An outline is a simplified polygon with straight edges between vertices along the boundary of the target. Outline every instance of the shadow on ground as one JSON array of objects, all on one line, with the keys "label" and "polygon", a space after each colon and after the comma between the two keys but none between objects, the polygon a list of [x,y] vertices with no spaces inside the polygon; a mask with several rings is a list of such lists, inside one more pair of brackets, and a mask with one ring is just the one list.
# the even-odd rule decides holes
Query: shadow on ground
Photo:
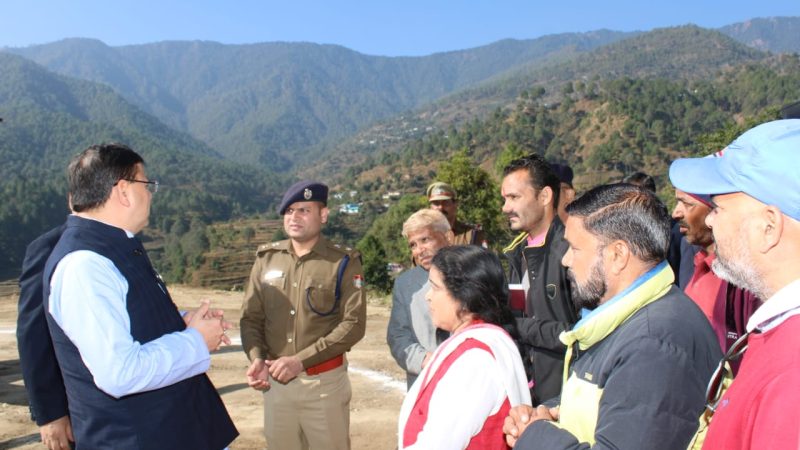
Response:
[{"label": "shadow on ground", "polygon": [[21,367],[18,359],[10,360],[0,361],[0,403],[4,403],[23,406],[28,406],[28,401],[27,395],[22,380]]}]

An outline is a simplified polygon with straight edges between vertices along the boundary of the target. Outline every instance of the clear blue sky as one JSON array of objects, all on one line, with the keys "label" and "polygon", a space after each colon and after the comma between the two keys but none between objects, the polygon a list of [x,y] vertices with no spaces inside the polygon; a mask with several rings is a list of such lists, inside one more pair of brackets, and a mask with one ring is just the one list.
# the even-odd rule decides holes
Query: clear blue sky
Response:
[{"label": "clear blue sky", "polygon": [[231,44],[278,41],[301,41],[341,45],[363,53],[375,55],[422,55],[483,45],[505,38],[528,39],[554,33],[591,31],[604,28],[621,31],[642,30],[693,23],[702,27],[715,28],[757,17],[800,16],[800,0],[662,0],[653,2],[646,0],[373,0],[216,0],[0,0],[0,46],[18,47],[51,42],[69,37],[96,38],[112,46],[148,43],[166,40],[208,40]]}]

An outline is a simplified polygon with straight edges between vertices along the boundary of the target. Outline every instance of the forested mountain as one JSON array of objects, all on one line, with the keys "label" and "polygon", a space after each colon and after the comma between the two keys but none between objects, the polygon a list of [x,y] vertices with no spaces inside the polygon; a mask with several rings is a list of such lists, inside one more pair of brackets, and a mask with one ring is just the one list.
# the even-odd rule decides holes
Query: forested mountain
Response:
[{"label": "forested mountain", "polygon": [[[552,35],[530,40],[506,40],[476,48],[418,57],[382,57],[361,54],[339,46],[304,43],[264,43],[248,45],[227,45],[211,42],[165,42],[112,48],[96,40],[73,39],[25,48],[5,49],[28,58],[56,72],[109,85],[128,100],[178,130],[187,132],[233,160],[285,170],[334,150],[334,143],[368,125],[497,77],[528,79],[528,74],[548,62],[561,60],[637,34],[603,30],[594,32]],[[799,51],[800,18],[755,19],[719,29],[725,34],[754,48],[776,52]],[[650,61],[657,64],[662,55],[649,52],[646,46],[620,49],[631,51],[627,59],[618,61],[623,67],[607,67],[601,60],[597,71],[617,72],[616,76],[631,75],[631,67],[646,68]],[[700,56],[719,61],[729,56],[724,45],[721,52],[698,49]],[[676,74],[691,66],[691,57],[671,68]],[[561,71],[568,80],[569,72],[581,74],[583,67],[566,67]],[[514,82],[503,86],[515,97]],[[712,61],[701,61],[701,66],[714,65]],[[659,39],[656,31],[646,35]]]},{"label": "forested mountain", "polygon": [[144,156],[151,178],[161,180],[164,188],[154,197],[151,227],[169,232],[176,222],[223,220],[240,214],[264,212],[274,201],[284,183],[281,177],[267,171],[226,161],[208,146],[186,134],[175,131],[129,103],[108,87],[96,83],[59,76],[19,56],[0,53],[0,151],[0,190],[3,200],[0,204],[0,272],[7,274],[17,270],[26,244],[41,232],[62,222],[67,212],[65,169],[70,158],[91,144],[114,141],[127,143]]},{"label": "forested mountain", "polygon": [[[489,173],[487,187],[508,158],[534,151],[574,166],[578,189],[618,178],[624,173],[639,168],[658,176],[663,196],[669,198],[665,175],[669,161],[682,154],[711,152],[754,121],[775,117],[778,107],[800,99],[800,63],[797,55],[778,54],[783,37],[795,19],[757,19],[720,32],[687,26],[636,33],[600,32],[551,36],[529,41],[506,40],[480,48],[415,58],[392,58],[363,55],[338,46],[288,43],[225,45],[209,42],[172,42],[112,48],[98,41],[72,39],[46,45],[0,52],[0,177],[0,275],[16,275],[25,244],[42,231],[62,221],[66,212],[63,170],[69,158],[93,142],[122,141],[142,153],[148,163],[148,174],[166,187],[155,195],[148,238],[157,265],[169,280],[202,283],[197,277],[229,267],[233,273],[246,264],[252,239],[267,239],[277,225],[261,229],[253,215],[269,211],[294,176],[320,176],[337,191],[354,190],[363,206],[361,216],[332,215],[328,231],[352,244],[366,233],[373,248],[395,261],[404,261],[394,222],[419,205],[419,191],[442,171],[457,173],[470,163]],[[466,217],[496,231],[496,244],[504,239],[499,211],[492,207]],[[412,194],[388,209],[382,197],[388,190]],[[250,215],[244,227],[217,222]],[[245,275],[226,272],[225,281]]]},{"label": "forested mountain", "polygon": [[[575,187],[580,192],[602,183],[619,181],[625,174],[641,170],[656,177],[660,196],[668,204],[674,203],[674,195],[667,178],[668,164],[678,157],[710,154],[728,144],[737,135],[758,123],[779,118],[778,112],[781,106],[800,99],[800,58],[796,55],[782,55],[729,68],[708,80],[610,78],[571,82],[563,87],[559,103],[546,103],[535,85],[520,95],[512,107],[496,110],[486,118],[445,130],[436,130],[423,137],[406,141],[396,151],[367,156],[363,162],[346,169],[341,180],[343,190],[359,190],[365,199],[378,198],[381,192],[398,191],[407,195],[385,215],[377,215],[364,240],[379,248],[389,261],[407,261],[408,257],[399,232],[401,222],[414,208],[407,208],[393,215],[407,197],[421,199],[427,184],[443,176],[443,168],[465,158],[477,170],[485,170],[499,181],[502,168],[510,159],[534,152],[543,155],[550,161],[568,163],[576,172]],[[504,224],[499,203],[488,211],[482,205],[483,225]],[[510,238],[500,228],[490,227],[498,231],[489,240],[500,247]],[[458,210],[469,220],[477,216],[466,199]],[[471,186],[465,186],[468,197],[472,196]],[[499,197],[499,188],[495,186],[494,192]]]},{"label": "forested mountain", "polygon": [[508,151],[520,154],[535,152],[545,155],[549,160],[569,162],[577,173],[577,186],[586,187],[613,179],[633,170],[645,170],[659,177],[664,186],[667,164],[677,156],[710,152],[719,149],[705,146],[701,137],[757,116],[776,118],[779,107],[800,99],[800,60],[797,55],[772,57],[730,68],[707,80],[638,79],[627,77],[569,82],[559,92],[560,102],[547,103],[536,85],[521,93],[509,108],[498,109],[482,120],[474,120],[460,127],[432,131],[428,136],[403,141],[394,151],[376,152],[366,156],[362,163],[351,166],[344,171],[341,181],[346,188],[358,188],[366,184],[374,191],[401,190],[419,190],[436,175],[436,166],[458,151],[466,150],[476,164],[493,171],[495,161]]},{"label": "forested mountain", "polygon": [[655,30],[613,43],[567,60],[548,64],[534,70],[510,72],[506,77],[462,91],[415,111],[363,130],[353,137],[340,143],[336,149],[330,150],[324,163],[306,168],[304,173],[313,175],[323,168],[344,174],[346,168],[356,162],[363,162],[368,155],[396,152],[408,142],[430,133],[446,131],[492,113],[496,108],[507,109],[513,107],[521,95],[532,95],[543,104],[560,103],[564,89],[571,89],[573,82],[583,84],[593,81],[623,78],[682,80],[697,80],[708,79],[725,70],[748,63],[764,60],[769,55],[737,42],[718,32],[693,26],[685,26]]},{"label": "forested mountain", "polygon": [[58,73],[107,84],[130,101],[174,127],[188,132],[233,160],[259,164],[281,170],[289,169],[319,142],[347,136],[363,126],[425,103],[513,68],[589,50],[625,37],[629,33],[598,31],[594,32],[553,35],[526,41],[506,40],[482,47],[421,57],[384,57],[364,55],[339,46],[304,43],[267,43],[247,45],[225,45],[212,42],[165,42],[134,46],[110,47],[96,40],[70,39],[50,44],[7,50],[24,56]]},{"label": "forested mountain", "polygon": [[773,17],[771,18],[756,18],[745,22],[729,25],[718,30],[738,41],[755,48],[776,53],[800,53],[800,17]]}]

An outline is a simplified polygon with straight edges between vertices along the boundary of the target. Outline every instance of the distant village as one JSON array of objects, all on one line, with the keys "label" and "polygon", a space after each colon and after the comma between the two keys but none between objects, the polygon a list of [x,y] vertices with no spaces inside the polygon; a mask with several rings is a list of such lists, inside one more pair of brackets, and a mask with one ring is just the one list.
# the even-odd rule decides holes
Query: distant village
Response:
[{"label": "distant village", "polygon": [[[351,190],[346,192],[335,192],[331,193],[331,197],[337,201],[345,201],[338,208],[339,213],[349,215],[359,215],[361,212],[361,208],[364,202],[360,202],[356,201],[358,197],[359,191],[355,190]],[[399,200],[403,193],[399,191],[390,191],[383,194],[381,197],[384,202],[382,206],[387,211],[390,206],[390,201],[395,201]],[[396,262],[387,262],[386,269],[389,274],[396,274],[401,272],[406,268],[403,264]]]},{"label": "distant village", "polygon": [[[356,215],[360,214],[360,209],[364,202],[347,202],[340,205],[338,211],[343,214],[352,215]],[[399,191],[391,191],[382,195],[382,199],[386,202],[382,206],[387,209],[390,207],[389,201],[392,200],[396,201],[401,197],[402,193]],[[346,193],[338,192],[332,194],[333,198],[340,201],[348,200],[352,200],[356,198],[358,194],[357,190],[352,190]]]}]

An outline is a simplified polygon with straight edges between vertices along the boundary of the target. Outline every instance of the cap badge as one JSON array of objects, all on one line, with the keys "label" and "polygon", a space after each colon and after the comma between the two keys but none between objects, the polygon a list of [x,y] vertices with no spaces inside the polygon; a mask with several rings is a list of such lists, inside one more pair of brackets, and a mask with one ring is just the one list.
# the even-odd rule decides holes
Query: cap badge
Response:
[{"label": "cap badge", "polygon": [[311,199],[313,194],[312,193],[311,189],[307,188],[305,188],[303,194],[305,200],[309,200]]}]

